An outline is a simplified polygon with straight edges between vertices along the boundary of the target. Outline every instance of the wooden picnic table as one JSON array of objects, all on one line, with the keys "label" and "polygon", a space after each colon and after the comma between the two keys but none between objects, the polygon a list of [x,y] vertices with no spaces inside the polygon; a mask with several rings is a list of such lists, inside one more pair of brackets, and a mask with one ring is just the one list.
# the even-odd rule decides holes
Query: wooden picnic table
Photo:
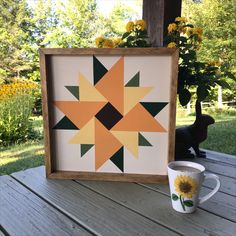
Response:
[{"label": "wooden picnic table", "polygon": [[[0,176],[1,187],[0,208],[0,235],[17,235],[21,236],[28,235],[53,235],[57,236],[66,235],[106,235],[110,236],[119,235],[145,235],[149,236],[154,235],[167,236],[176,235],[217,235],[221,236],[226,235],[236,236],[236,157],[216,153],[212,152],[208,152],[208,159],[198,159],[192,160],[204,165],[208,171],[218,174],[221,179],[222,185],[219,192],[208,201],[200,206],[194,214],[182,214],[174,211],[171,206],[168,185],[158,184],[147,184],[112,182],[87,181],[69,180],[51,180],[45,178],[44,166],[42,166],[14,173],[8,176]],[[204,194],[214,187],[214,182],[206,181],[202,190]]]}]

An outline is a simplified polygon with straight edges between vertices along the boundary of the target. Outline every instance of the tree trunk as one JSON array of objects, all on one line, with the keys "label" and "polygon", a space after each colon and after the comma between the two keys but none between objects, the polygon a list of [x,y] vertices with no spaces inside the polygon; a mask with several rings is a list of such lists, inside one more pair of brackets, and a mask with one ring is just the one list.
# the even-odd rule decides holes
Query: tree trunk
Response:
[{"label": "tree trunk", "polygon": [[143,0],[143,19],[147,22],[148,28],[148,33],[150,40],[151,43],[153,47],[162,46],[164,45],[164,39],[167,33],[167,29],[168,25],[174,21],[176,17],[181,15],[181,6],[182,0]]}]

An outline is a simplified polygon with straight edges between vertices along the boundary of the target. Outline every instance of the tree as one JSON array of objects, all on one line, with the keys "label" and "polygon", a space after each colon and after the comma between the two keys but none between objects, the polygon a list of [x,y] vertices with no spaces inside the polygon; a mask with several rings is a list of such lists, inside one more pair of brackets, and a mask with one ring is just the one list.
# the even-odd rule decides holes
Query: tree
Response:
[{"label": "tree", "polygon": [[138,17],[138,12],[133,9],[129,6],[119,3],[117,3],[113,8],[109,15],[109,16],[106,20],[105,18],[106,25],[105,23],[106,32],[107,30],[106,36],[111,36],[118,37],[122,36],[123,33],[125,29],[125,27],[128,21],[130,21],[134,19],[136,20],[140,17]]},{"label": "tree", "polygon": [[99,16],[96,10],[97,6],[95,0],[72,0],[67,2],[63,1],[57,1],[55,12],[56,17],[57,21],[57,28],[53,27],[45,36],[43,43],[49,47],[87,47],[92,45],[95,39],[94,33],[99,30],[99,26],[98,22],[99,20]]},{"label": "tree", "polygon": [[[202,45],[198,53],[199,60],[204,61],[208,61],[217,64],[221,64],[222,70],[228,70],[235,74],[236,70],[236,37],[235,39],[236,31],[236,18],[235,20],[236,5],[233,0],[214,0],[216,1],[207,0],[201,1],[183,0],[183,9],[182,14],[188,17],[194,25],[203,28],[203,38]],[[229,76],[233,79],[226,79],[227,83],[230,85],[231,89],[227,89],[223,90],[223,99],[228,100],[236,99],[236,84],[232,76]],[[217,89],[212,93],[210,98],[216,100],[217,96]]]},{"label": "tree", "polygon": [[17,77],[24,75],[25,74],[21,72],[25,72],[31,68],[31,62],[28,57],[27,53],[29,42],[29,36],[28,32],[24,31],[24,25],[29,19],[29,12],[27,8],[26,0],[0,0],[0,13],[1,11],[0,20],[0,77],[2,80],[6,80],[6,78],[18,76]]}]

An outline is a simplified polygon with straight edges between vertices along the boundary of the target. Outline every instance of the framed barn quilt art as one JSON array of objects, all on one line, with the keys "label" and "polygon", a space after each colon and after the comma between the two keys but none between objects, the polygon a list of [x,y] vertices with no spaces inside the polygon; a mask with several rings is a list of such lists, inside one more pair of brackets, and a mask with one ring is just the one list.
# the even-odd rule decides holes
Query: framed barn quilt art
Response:
[{"label": "framed barn quilt art", "polygon": [[167,182],[167,165],[174,157],[175,122],[176,104],[176,86],[178,66],[178,49],[155,48],[113,49],[40,49],[40,68],[42,85],[45,150],[46,176],[52,178],[61,178],[122,181],[149,182]]}]

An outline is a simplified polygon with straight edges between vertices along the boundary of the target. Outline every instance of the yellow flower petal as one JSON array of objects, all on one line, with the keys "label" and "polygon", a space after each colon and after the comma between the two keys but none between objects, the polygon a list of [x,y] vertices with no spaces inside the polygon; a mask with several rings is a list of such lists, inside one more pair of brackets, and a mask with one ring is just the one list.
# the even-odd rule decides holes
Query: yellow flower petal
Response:
[{"label": "yellow flower petal", "polygon": [[133,21],[129,21],[126,25],[126,30],[127,32],[131,32],[133,30],[134,26],[134,22]]},{"label": "yellow flower petal", "polygon": [[137,20],[135,23],[137,29],[142,31],[146,29],[146,22],[143,20]]},{"label": "yellow flower petal", "polygon": [[184,176],[180,175],[182,176],[177,176],[174,182],[175,190],[177,193],[186,198],[192,198],[193,194],[195,194],[197,190],[198,184],[196,180],[189,176]]},{"label": "yellow flower petal", "polygon": [[185,17],[176,17],[175,20],[177,22],[187,22],[187,18]]},{"label": "yellow flower petal", "polygon": [[176,43],[174,42],[170,42],[167,46],[167,48],[176,48]]},{"label": "yellow flower petal", "polygon": [[103,48],[114,48],[114,44],[112,40],[108,39],[106,39],[103,44]]},{"label": "yellow flower petal", "polygon": [[175,23],[171,23],[170,25],[169,23],[168,29],[168,33],[170,33],[176,30],[177,29],[177,25]]}]

